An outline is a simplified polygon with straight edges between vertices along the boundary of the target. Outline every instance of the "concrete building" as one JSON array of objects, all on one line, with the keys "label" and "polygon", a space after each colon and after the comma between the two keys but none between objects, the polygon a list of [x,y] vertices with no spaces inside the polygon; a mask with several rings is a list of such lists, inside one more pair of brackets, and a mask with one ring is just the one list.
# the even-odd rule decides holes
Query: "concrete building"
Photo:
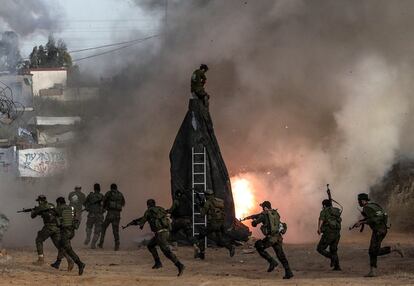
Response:
[{"label": "concrete building", "polygon": [[40,90],[52,88],[65,88],[67,84],[67,69],[62,67],[63,68],[44,68],[30,69],[30,73],[33,77],[32,76],[33,86],[33,92],[34,96],[40,96]]}]

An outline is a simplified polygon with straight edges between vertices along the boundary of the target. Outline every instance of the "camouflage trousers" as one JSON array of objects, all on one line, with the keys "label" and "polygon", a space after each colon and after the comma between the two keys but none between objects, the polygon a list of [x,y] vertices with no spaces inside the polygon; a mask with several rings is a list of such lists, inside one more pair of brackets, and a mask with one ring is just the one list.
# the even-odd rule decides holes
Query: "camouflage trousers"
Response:
[{"label": "camouflage trousers", "polygon": [[171,239],[173,239],[177,240],[177,236],[180,232],[184,234],[186,239],[192,244],[196,244],[197,240],[193,237],[192,224],[191,218],[186,217],[182,217],[180,218],[174,218],[172,224],[170,235]]},{"label": "camouflage trousers", "polygon": [[[318,252],[325,257],[329,258],[333,264],[334,267],[339,267],[339,260],[337,252],[340,238],[340,232],[338,231],[332,231],[330,232],[324,232],[318,244],[317,249]],[[329,246],[329,252],[327,249]]]},{"label": "camouflage trousers", "polygon": [[168,244],[169,235],[170,235],[169,231],[162,231],[160,232],[156,232],[154,236],[149,242],[147,246],[148,250],[149,250],[153,257],[155,262],[160,262],[160,260],[156,247],[158,245],[165,256],[175,264],[177,264],[178,260],[176,256],[171,250]]},{"label": "camouflage trousers", "polygon": [[66,253],[77,265],[81,262],[78,256],[74,251],[71,245],[71,241],[73,238],[75,234],[75,230],[71,227],[66,227],[61,229],[61,237],[59,250],[57,258],[57,261],[61,261],[65,254]]},{"label": "camouflage trousers", "polygon": [[[60,229],[56,226],[44,226],[38,233],[36,239],[36,246],[38,255],[43,255],[43,242],[50,238],[57,249],[60,250],[61,240],[61,233]],[[64,251],[60,254],[63,256],[68,260],[68,262],[72,260],[68,254]]]},{"label": "camouflage trousers", "polygon": [[204,241],[206,236],[215,242],[217,246],[222,247],[224,247],[231,251],[232,247],[232,242],[226,231],[225,227],[224,222],[212,222],[209,224],[207,224],[207,227],[201,227],[199,232],[198,239],[198,246],[199,248],[201,253],[204,253],[205,249],[205,245]]},{"label": "camouflage trousers", "polygon": [[283,249],[283,239],[281,235],[274,235],[270,236],[271,235],[264,237],[264,239],[256,241],[255,246],[256,250],[258,251],[259,255],[265,259],[270,263],[274,262],[274,258],[265,250],[270,247],[272,247],[273,248],[276,255],[276,256],[283,266],[285,270],[290,270],[289,264]]},{"label": "camouflage trousers", "polygon": [[87,218],[86,227],[86,235],[85,244],[89,244],[89,242],[91,238],[92,230],[94,234],[92,240],[92,246],[96,246],[95,245],[101,235],[103,222],[103,214],[99,213],[100,214],[90,213],[89,213]]},{"label": "camouflage trousers", "polygon": [[369,249],[370,265],[372,267],[377,267],[377,257],[380,256],[388,254],[392,251],[390,247],[381,247],[381,244],[384,238],[386,237],[387,231],[386,229],[380,229],[378,230],[372,230],[372,232]]},{"label": "camouflage trousers", "polygon": [[120,243],[119,231],[120,217],[120,212],[118,211],[108,211],[102,226],[102,230],[99,245],[102,246],[104,242],[105,236],[106,231],[110,223],[111,225],[112,223],[112,229],[115,243],[115,247],[119,247]]}]

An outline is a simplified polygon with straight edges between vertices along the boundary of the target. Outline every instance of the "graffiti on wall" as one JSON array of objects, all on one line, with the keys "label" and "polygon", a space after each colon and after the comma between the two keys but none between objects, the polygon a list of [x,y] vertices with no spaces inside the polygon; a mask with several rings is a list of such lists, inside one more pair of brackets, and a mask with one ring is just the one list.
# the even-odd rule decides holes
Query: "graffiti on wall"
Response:
[{"label": "graffiti on wall", "polygon": [[40,148],[38,149],[29,149],[19,150],[18,153],[19,162],[18,166],[19,172],[21,177],[43,177],[55,175],[63,172],[67,167],[67,156],[65,150],[61,148]]}]

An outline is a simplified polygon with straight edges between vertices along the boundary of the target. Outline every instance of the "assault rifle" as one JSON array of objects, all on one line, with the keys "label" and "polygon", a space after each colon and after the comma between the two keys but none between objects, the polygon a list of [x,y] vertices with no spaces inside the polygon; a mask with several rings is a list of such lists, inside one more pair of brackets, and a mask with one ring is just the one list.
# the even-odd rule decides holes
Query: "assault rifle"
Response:
[{"label": "assault rifle", "polygon": [[[129,227],[129,226],[138,225],[138,220],[140,219],[137,219],[133,220],[126,225],[121,227],[123,228],[121,229],[125,229]],[[144,226],[140,226],[141,230],[143,227]]]},{"label": "assault rifle", "polygon": [[[365,225],[365,221],[363,220],[364,221],[359,221],[353,225],[349,227],[349,230],[353,230],[355,228],[360,228],[360,232],[363,232]],[[360,225],[357,224],[361,223],[360,224]]]},{"label": "assault rifle", "polygon": [[242,222],[246,220],[254,220],[258,218],[260,214],[255,214],[248,216],[244,218],[240,219],[240,222]]},{"label": "assault rifle", "polygon": [[21,210],[16,212],[19,213],[26,213],[30,212],[34,210],[34,208],[24,208]]},{"label": "assault rifle", "polygon": [[343,206],[335,200],[332,198],[331,191],[329,187],[329,184],[327,184],[327,190],[326,190],[328,197],[328,199],[331,203],[332,206],[332,203],[335,203],[340,207],[341,211],[342,214],[343,210]]}]

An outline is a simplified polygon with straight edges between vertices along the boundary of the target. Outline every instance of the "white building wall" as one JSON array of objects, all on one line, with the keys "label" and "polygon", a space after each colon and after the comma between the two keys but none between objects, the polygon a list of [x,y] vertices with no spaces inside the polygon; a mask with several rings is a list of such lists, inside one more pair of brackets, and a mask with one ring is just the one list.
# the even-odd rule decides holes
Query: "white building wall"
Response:
[{"label": "white building wall", "polygon": [[51,70],[43,69],[32,69],[30,71],[33,76],[32,78],[33,84],[33,92],[34,96],[39,96],[39,90],[51,88],[57,84],[66,87],[67,81],[67,69],[49,69]]}]

